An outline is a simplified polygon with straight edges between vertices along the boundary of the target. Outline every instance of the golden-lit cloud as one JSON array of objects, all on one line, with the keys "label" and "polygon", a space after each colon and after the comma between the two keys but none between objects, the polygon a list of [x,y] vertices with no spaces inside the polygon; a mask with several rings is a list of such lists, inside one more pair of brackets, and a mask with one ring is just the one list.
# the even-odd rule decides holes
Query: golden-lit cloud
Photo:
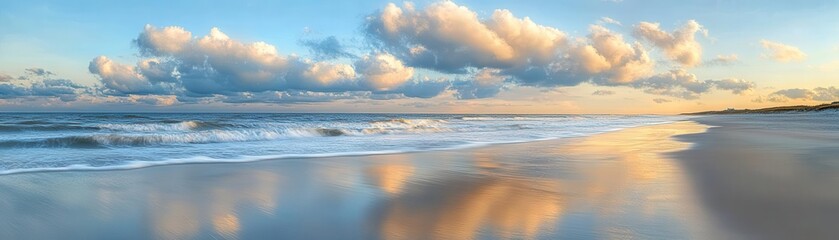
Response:
[{"label": "golden-lit cloud", "polygon": [[642,22],[637,25],[634,30],[634,34],[651,43],[655,46],[663,50],[670,59],[679,63],[687,67],[695,66],[701,63],[702,48],[695,38],[695,34],[699,32],[707,36],[707,31],[704,27],[694,20],[690,20],[680,28],[675,30],[671,33],[662,30],[659,23]]},{"label": "golden-lit cloud", "polygon": [[763,48],[767,50],[764,56],[771,59],[782,62],[802,61],[808,56],[797,47],[776,42],[765,40],[761,40],[760,43]]},{"label": "golden-lit cloud", "polygon": [[404,66],[403,63],[392,55],[385,53],[380,53],[375,55],[363,57],[355,63],[355,67],[359,69],[359,73],[363,74],[366,83],[376,90],[392,90],[401,85],[413,76],[414,72],[413,68]]},{"label": "golden-lit cloud", "polygon": [[[648,94],[697,99],[701,94],[718,89],[740,94],[754,86],[753,82],[732,77],[721,80],[683,80],[697,77],[685,70],[698,65],[709,66],[730,65],[739,61],[737,54],[719,55],[712,59],[702,60],[703,47],[696,38],[697,33],[707,36],[708,30],[693,19],[674,29],[663,29],[659,23],[641,22],[632,26],[632,35],[621,34],[622,23],[610,17],[597,18],[585,32],[577,36],[506,9],[496,9],[485,14],[451,1],[439,1],[419,6],[412,3],[387,4],[365,16],[361,26],[362,39],[329,37],[303,40],[298,43],[310,50],[310,56],[282,52],[275,45],[260,41],[242,41],[213,26],[206,34],[196,34],[183,27],[145,25],[133,41],[139,59],[134,63],[124,63],[107,56],[94,57],[88,64],[88,70],[99,82],[91,86],[52,85],[38,89],[14,82],[11,75],[0,76],[0,99],[28,99],[47,98],[70,102],[81,100],[85,104],[168,106],[176,107],[197,104],[248,104],[257,103],[286,104],[424,98],[424,106],[438,105],[446,101],[505,97],[511,89],[532,87],[545,92],[582,85],[625,87],[639,89]],[[26,68],[26,75],[18,78],[51,78],[56,74],[43,68]],[[678,64],[677,68],[663,71],[657,51],[661,49],[662,57]],[[797,59],[787,51],[774,50],[779,59]],[[763,41],[766,48],[783,49],[769,42]]]},{"label": "golden-lit cloud", "polygon": [[411,64],[422,67],[454,72],[460,71],[467,66],[491,67],[500,68],[518,64],[527,59],[543,63],[552,60],[555,50],[567,41],[565,34],[557,29],[536,24],[528,18],[517,18],[508,10],[496,10],[486,22],[482,21],[475,12],[464,6],[460,6],[450,1],[442,1],[431,4],[424,9],[417,9],[412,3],[407,3],[400,7],[392,3],[385,6],[380,13],[369,16],[366,31],[397,50],[399,54],[409,58]]},{"label": "golden-lit cloud", "polygon": [[510,81],[523,85],[531,85],[547,87],[570,86],[589,81],[606,84],[624,84],[651,75],[654,63],[641,44],[628,42],[622,36],[600,25],[592,25],[589,30],[590,34],[584,38],[573,38],[558,29],[539,24],[527,17],[516,17],[511,11],[504,9],[495,10],[489,18],[481,19],[477,13],[464,6],[447,1],[433,3],[421,10],[412,4],[399,5],[389,4],[381,11],[368,16],[366,26],[368,37],[381,44],[387,50],[411,66],[444,72],[457,73],[468,72],[472,69],[496,69],[498,74],[507,76]]}]

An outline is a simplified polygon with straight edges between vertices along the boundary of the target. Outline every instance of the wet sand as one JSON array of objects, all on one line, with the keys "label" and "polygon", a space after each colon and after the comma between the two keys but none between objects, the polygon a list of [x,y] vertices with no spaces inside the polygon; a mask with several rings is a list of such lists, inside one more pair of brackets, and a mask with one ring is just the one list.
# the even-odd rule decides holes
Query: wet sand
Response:
[{"label": "wet sand", "polygon": [[[714,221],[722,223],[731,231],[735,231],[748,239],[839,239],[839,136],[830,128],[836,123],[812,122],[785,122],[750,116],[716,116],[696,119],[701,123],[715,126],[705,133],[679,136],[679,140],[697,143],[694,148],[671,155],[683,163],[696,187],[703,203],[715,217]],[[809,127],[809,129],[795,126],[801,124]],[[819,131],[817,124],[825,128]]]},{"label": "wet sand", "polygon": [[[0,176],[0,239],[379,239],[491,239],[502,238],[579,239],[718,239],[742,238],[738,224],[734,229],[726,224],[745,220],[718,212],[729,210],[714,203],[717,199],[699,194],[717,195],[719,186],[706,178],[726,179],[706,172],[720,170],[687,155],[707,157],[708,150],[689,150],[691,143],[676,140],[675,135],[703,133],[708,127],[687,121],[677,123],[628,129],[582,138],[492,146],[461,150],[369,156],[274,160],[249,163],[173,165],[121,171],[31,173]],[[704,141],[706,133],[681,138],[692,141]],[[748,179],[742,172],[723,171],[718,174],[735,174]],[[729,145],[699,145],[705,147],[724,148]]]}]

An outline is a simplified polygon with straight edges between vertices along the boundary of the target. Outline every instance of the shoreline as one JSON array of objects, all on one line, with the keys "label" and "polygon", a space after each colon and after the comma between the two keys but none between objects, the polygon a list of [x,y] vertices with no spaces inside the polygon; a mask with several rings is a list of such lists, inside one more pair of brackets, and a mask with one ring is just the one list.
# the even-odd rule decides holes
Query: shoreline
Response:
[{"label": "shoreline", "polygon": [[836,188],[839,184],[839,165],[834,162],[839,150],[839,137],[812,125],[808,130],[784,122],[796,119],[766,119],[759,116],[710,116],[694,120],[702,124],[712,126],[704,133],[677,136],[678,140],[697,143],[697,147],[670,154],[684,166],[695,185],[704,205],[713,212],[718,221],[749,238],[760,239],[832,239],[839,234],[835,224],[839,219],[839,192]]},{"label": "shoreline", "polygon": [[645,127],[666,124],[671,124],[683,121],[691,121],[689,120],[678,120],[671,122],[664,122],[616,129],[612,129],[586,136],[557,137],[547,138],[522,140],[503,142],[481,142],[465,143],[461,145],[441,148],[429,149],[393,150],[350,152],[302,154],[292,154],[261,156],[242,156],[234,158],[222,159],[200,156],[189,158],[164,160],[158,161],[136,161],[121,165],[103,166],[73,165],[62,167],[29,168],[5,170],[0,170],[0,176],[11,175],[35,173],[66,172],[89,172],[112,171],[127,171],[146,168],[163,167],[173,165],[208,164],[226,164],[245,163],[267,161],[277,161],[293,159],[309,159],[343,157],[357,157],[383,155],[398,154],[411,154],[427,152],[457,151],[501,145],[520,144],[548,141],[561,141],[565,140],[589,137],[602,134],[634,128]]},{"label": "shoreline", "polygon": [[229,163],[169,165],[122,171],[78,171],[17,174],[0,176],[0,194],[7,196],[0,200],[0,212],[7,213],[0,221],[0,239],[65,238],[104,239],[130,236],[137,239],[160,238],[262,238],[266,237],[368,239],[412,237],[425,238],[605,238],[623,236],[642,238],[717,238],[730,235],[718,228],[697,201],[690,181],[674,159],[666,157],[666,153],[690,148],[691,144],[677,141],[671,136],[705,131],[705,127],[688,120],[674,123],[631,128],[584,137],[443,151]]}]

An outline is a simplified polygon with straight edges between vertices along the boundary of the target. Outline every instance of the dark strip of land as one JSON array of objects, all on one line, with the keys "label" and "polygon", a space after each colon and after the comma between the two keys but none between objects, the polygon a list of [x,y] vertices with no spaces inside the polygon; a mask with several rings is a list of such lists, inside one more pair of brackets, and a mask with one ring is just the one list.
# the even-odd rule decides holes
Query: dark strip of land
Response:
[{"label": "dark strip of land", "polygon": [[773,107],[757,109],[730,109],[719,111],[709,111],[689,113],[684,113],[681,115],[701,115],[724,114],[749,114],[774,113],[797,112],[815,112],[834,109],[839,109],[839,102],[832,102],[834,103],[816,105],[814,106],[801,105],[791,106],[785,106]]}]

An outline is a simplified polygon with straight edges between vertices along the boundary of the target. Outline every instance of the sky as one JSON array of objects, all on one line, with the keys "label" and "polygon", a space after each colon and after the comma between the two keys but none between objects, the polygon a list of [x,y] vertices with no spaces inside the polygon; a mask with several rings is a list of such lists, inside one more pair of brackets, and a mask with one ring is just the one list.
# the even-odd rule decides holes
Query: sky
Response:
[{"label": "sky", "polygon": [[668,1],[646,0],[529,1],[425,1],[403,2],[375,1],[39,1],[27,1],[0,1],[0,111],[237,112],[400,112],[423,113],[565,113],[666,114],[732,108],[756,108],[783,105],[814,104],[839,101],[839,56],[839,1]]}]

